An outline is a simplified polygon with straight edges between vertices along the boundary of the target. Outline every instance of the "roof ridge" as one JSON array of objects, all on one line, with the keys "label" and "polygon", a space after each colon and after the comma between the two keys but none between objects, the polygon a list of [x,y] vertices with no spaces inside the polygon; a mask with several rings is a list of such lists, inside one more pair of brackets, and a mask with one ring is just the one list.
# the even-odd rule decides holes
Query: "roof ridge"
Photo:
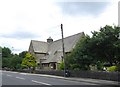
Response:
[{"label": "roof ridge", "polygon": [[46,43],[48,42],[36,40],[30,40],[33,41],[45,43]]},{"label": "roof ridge", "polygon": [[[68,37],[64,37],[64,39],[75,36],[80,34],[84,34],[84,32],[80,32],[80,33],[75,34],[67,36]],[[46,43],[48,42],[36,40],[32,40],[30,41],[34,41]],[[55,42],[60,40],[62,39],[57,39],[59,40],[52,41]]]},{"label": "roof ridge", "polygon": [[[84,32],[80,32],[80,33],[75,34],[67,36],[68,37],[64,37],[64,39],[75,36],[80,34],[84,34]],[[54,42],[61,40],[63,38],[53,41]]]}]

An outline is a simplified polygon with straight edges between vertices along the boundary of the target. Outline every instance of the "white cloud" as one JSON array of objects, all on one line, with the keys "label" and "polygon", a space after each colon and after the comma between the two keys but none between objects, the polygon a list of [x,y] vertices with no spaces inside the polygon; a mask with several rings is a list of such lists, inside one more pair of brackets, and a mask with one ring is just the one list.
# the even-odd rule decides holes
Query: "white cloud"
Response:
[{"label": "white cloud", "polygon": [[30,42],[29,40],[21,40],[17,39],[5,38],[0,38],[1,39],[0,42],[0,46],[5,46],[10,48],[14,53],[18,53],[24,50],[26,50],[24,51],[28,50]]},{"label": "white cloud", "polygon": [[[88,34],[90,35],[91,33],[91,31],[97,30],[97,31],[101,28],[99,27],[104,27],[106,25],[113,25],[113,24],[117,25],[118,23],[118,9],[117,2],[112,2],[112,3],[108,5],[106,9],[100,14],[98,15],[100,16],[93,16],[88,14],[88,16],[84,16],[83,14],[83,16],[79,16],[73,17],[69,16],[65,17],[64,25],[65,27],[64,26],[65,34],[68,35],[72,35],[70,34],[75,33],[83,31]],[[69,28],[69,31],[70,29],[69,33],[67,33]]]},{"label": "white cloud", "polygon": [[[0,34],[7,36],[8,36],[16,31],[21,31],[20,33],[23,31],[26,31],[26,35],[37,34],[35,35],[39,37],[31,37],[27,39],[22,38],[24,39],[15,38],[14,35],[16,35],[17,34],[12,35],[13,37],[9,38],[4,37],[0,37],[0,46],[7,46],[11,48],[15,53],[18,53],[24,50],[28,50],[31,38],[32,39],[44,41],[50,36],[55,40],[61,38],[61,35],[60,24],[63,23],[64,35],[65,37],[71,35],[84,31],[85,33],[90,34],[91,31],[95,30],[99,30],[100,26],[104,26],[104,25],[108,24],[112,25],[113,24],[117,25],[117,18],[118,20],[117,9],[117,2],[113,2],[103,11],[104,12],[98,15],[100,16],[93,16],[88,14],[86,17],[85,15],[71,16],[62,14],[61,10],[54,2],[50,2],[49,0],[9,0],[1,0],[0,3]],[[23,34],[18,34],[19,35],[25,35],[25,33],[21,33]]]}]

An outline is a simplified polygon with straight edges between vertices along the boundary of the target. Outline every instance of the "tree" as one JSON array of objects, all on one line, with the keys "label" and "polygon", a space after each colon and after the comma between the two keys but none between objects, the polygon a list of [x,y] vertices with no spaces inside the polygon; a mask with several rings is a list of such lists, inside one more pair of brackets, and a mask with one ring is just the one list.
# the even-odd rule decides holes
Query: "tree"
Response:
[{"label": "tree", "polygon": [[16,70],[21,68],[22,58],[18,57],[20,56],[16,54],[13,56],[12,57],[10,61],[10,68]]},{"label": "tree", "polygon": [[6,68],[4,67],[9,68],[10,68],[10,58],[3,58],[2,61],[2,68]]},{"label": "tree", "polygon": [[76,70],[82,69],[80,70],[89,70],[89,65],[95,62],[94,61],[94,60],[91,54],[89,54],[89,49],[88,51],[89,45],[90,44],[88,44],[90,40],[90,38],[87,34],[86,36],[84,36],[81,38],[80,39],[78,43],[77,43],[75,47],[70,54],[66,55],[66,63],[68,64],[66,64],[68,68]]},{"label": "tree", "polygon": [[22,61],[22,64],[21,65],[26,68],[29,68],[31,70],[33,67],[33,71],[37,65],[35,58],[32,54],[28,53],[26,53],[25,57]]},{"label": "tree", "polygon": [[89,65],[97,65],[99,70],[100,68],[101,70],[101,68],[105,62],[108,63],[110,63],[111,67],[114,63],[116,65],[120,64],[120,40],[118,40],[118,36],[120,32],[120,27],[114,26],[114,27],[107,25],[105,27],[101,28],[99,32],[96,31],[92,32],[92,37],[90,37],[87,35],[81,38],[78,42],[75,47],[71,52],[71,53],[66,56],[67,66],[68,67],[71,69],[75,69],[75,68],[83,70],[88,70],[90,69]]},{"label": "tree", "polygon": [[10,57],[11,55],[11,51],[8,47],[4,47],[3,49],[2,47],[2,57]]},{"label": "tree", "polygon": [[25,58],[25,56],[27,52],[28,51],[24,51],[20,53],[19,52],[19,57],[24,58]]},{"label": "tree", "polygon": [[2,68],[6,67],[9,68],[10,68],[10,63],[11,55],[12,57],[11,51],[8,47],[4,47],[3,49],[2,47]]},{"label": "tree", "polygon": [[2,48],[2,68],[9,68],[13,70],[16,70],[21,68],[22,58],[20,57],[18,57],[20,56],[16,54],[12,54],[11,50],[7,47],[3,47],[5,48]]},{"label": "tree", "polygon": [[96,56],[97,60],[107,62],[109,62],[112,67],[113,63],[117,64],[119,62],[120,64],[120,53],[119,55],[120,51],[120,40],[118,40],[118,36],[120,32],[120,27],[118,27],[114,26],[114,27],[106,25],[106,26],[100,29],[100,32],[92,32],[93,36],[92,35],[91,42],[92,44],[90,48],[91,49],[90,53],[94,55],[95,58]]}]

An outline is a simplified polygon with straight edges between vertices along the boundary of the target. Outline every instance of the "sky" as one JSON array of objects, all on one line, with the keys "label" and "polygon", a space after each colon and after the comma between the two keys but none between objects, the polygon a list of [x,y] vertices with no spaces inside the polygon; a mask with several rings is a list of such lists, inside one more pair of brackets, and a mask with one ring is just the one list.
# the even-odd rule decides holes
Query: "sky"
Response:
[{"label": "sky", "polygon": [[11,49],[13,53],[19,53],[23,51],[27,51],[29,47],[31,39],[32,40],[45,41],[46,43],[46,39],[50,37],[50,36],[55,40],[61,39],[61,32],[60,25],[62,22],[63,26],[64,37],[65,37],[76,34],[82,32],[86,34],[91,35],[91,31],[99,31],[100,27],[104,27],[106,25],[118,25],[118,1],[120,0],[0,0],[0,46],[5,47],[3,46],[8,47]]}]

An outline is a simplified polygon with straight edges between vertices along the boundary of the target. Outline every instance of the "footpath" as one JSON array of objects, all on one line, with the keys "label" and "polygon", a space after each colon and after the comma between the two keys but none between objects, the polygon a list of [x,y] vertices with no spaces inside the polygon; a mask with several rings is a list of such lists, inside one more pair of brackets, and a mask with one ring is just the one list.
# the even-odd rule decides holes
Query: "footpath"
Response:
[{"label": "footpath", "polygon": [[33,74],[27,73],[27,75],[34,75],[46,77],[60,79],[69,80],[74,81],[85,82],[90,83],[94,83],[100,85],[120,85],[120,82],[114,81],[105,80],[95,79],[87,78],[83,78],[69,77],[65,77],[52,75],[40,74]]},{"label": "footpath", "polygon": [[[42,77],[52,78],[61,79],[73,81],[77,81],[82,82],[92,83],[100,85],[115,85],[115,87],[117,86],[118,87],[120,84],[120,82],[107,80],[94,79],[88,78],[84,78],[70,77],[65,77],[52,75],[40,74],[27,73],[17,72],[11,72],[14,73],[18,73],[24,75],[34,75]],[[12,71],[7,71],[10,72]],[[4,71],[3,70],[3,72],[4,72]]]}]

